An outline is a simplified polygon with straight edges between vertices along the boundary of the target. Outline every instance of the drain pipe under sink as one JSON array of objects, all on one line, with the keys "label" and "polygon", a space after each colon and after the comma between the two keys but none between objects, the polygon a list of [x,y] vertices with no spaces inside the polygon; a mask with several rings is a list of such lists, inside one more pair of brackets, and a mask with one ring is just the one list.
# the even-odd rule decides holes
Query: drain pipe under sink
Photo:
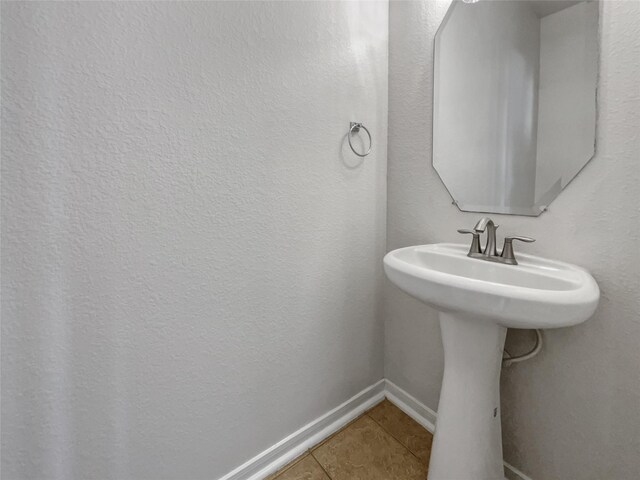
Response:
[{"label": "drain pipe under sink", "polygon": [[541,329],[535,329],[536,337],[536,342],[532,350],[524,354],[513,357],[511,355],[505,348],[504,352],[507,357],[502,360],[502,367],[508,367],[512,365],[529,359],[534,357],[541,351],[543,342]]}]

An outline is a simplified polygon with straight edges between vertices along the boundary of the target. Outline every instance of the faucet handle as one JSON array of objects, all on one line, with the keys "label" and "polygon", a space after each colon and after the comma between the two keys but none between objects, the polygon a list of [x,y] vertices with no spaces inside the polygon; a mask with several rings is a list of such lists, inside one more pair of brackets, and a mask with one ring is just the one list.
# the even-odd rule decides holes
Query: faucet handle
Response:
[{"label": "faucet handle", "polygon": [[510,241],[516,240],[528,243],[532,243],[535,242],[535,239],[530,237],[522,236],[508,236],[510,237],[505,237],[505,242],[507,241],[512,242]]},{"label": "faucet handle", "polygon": [[518,263],[515,257],[512,244],[513,240],[516,240],[528,243],[536,242],[534,238],[523,236],[509,236],[504,238],[504,245],[502,250],[501,257],[504,263],[512,265],[517,265]]},{"label": "faucet handle", "polygon": [[473,235],[473,237],[469,252],[468,251],[468,256],[472,256],[474,255],[481,254],[480,241],[480,233],[474,230],[464,229],[457,229],[458,233],[465,234],[469,234]]}]

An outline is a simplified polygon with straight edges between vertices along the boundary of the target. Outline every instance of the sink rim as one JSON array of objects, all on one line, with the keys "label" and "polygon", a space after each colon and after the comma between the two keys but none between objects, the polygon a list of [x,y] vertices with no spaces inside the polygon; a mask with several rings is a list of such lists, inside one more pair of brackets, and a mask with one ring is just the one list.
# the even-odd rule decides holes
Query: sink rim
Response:
[{"label": "sink rim", "polygon": [[[471,315],[493,318],[505,326],[512,328],[559,328],[582,323],[592,315],[599,301],[600,293],[597,283],[588,271],[581,267],[568,263],[528,254],[517,254],[519,265],[506,265],[467,257],[468,246],[454,243],[435,243],[400,248],[387,253],[384,258],[384,268],[390,280],[401,289],[422,301],[442,311],[456,311]],[[517,272],[517,269],[547,277],[552,277],[572,284],[574,288],[555,290],[493,282],[436,270],[401,257],[408,252],[415,252],[420,250],[426,250],[434,253],[484,265],[489,269]],[[526,310],[533,306],[545,314],[534,321]]]}]

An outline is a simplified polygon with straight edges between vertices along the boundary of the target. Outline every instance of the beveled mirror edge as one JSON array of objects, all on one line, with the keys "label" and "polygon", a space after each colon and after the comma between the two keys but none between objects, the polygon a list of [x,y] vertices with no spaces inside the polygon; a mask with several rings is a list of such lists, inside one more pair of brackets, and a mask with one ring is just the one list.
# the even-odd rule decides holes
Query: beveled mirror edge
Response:
[{"label": "beveled mirror edge", "polygon": [[[432,97],[431,130],[432,143],[431,148],[431,167],[436,173],[441,183],[451,198],[452,202],[461,212],[482,213],[489,213],[507,215],[528,216],[537,217],[549,210],[549,206],[587,167],[597,155],[598,149],[600,80],[602,40],[602,20],[603,0],[582,0],[586,2],[592,2],[598,4],[597,15],[596,48],[595,52],[596,62],[596,79],[594,93],[595,115],[593,148],[591,154],[582,166],[564,185],[560,185],[557,194],[554,187],[541,197],[546,202],[537,202],[530,207],[506,207],[466,204],[458,202],[453,195],[435,166],[434,154],[436,139],[434,134],[435,124],[435,114],[438,101],[437,96],[436,69],[440,36],[441,31],[457,4],[466,3],[462,0],[452,0],[434,35],[433,47],[432,78]],[[561,179],[559,179],[557,183],[561,183]]]}]

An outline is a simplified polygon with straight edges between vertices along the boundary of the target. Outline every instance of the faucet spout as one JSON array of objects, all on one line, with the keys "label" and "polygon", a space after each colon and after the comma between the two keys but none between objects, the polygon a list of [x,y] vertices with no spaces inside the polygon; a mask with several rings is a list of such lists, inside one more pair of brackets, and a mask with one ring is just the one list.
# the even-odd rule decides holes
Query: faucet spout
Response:
[{"label": "faucet spout", "polygon": [[485,248],[482,254],[488,257],[496,257],[498,256],[496,244],[496,230],[499,225],[495,225],[492,219],[488,217],[484,217],[479,220],[474,228],[475,232],[481,233],[487,231],[487,239]]},{"label": "faucet spout", "polygon": [[495,226],[494,223],[491,218],[487,217],[482,217],[477,223],[474,228],[475,231],[480,233],[484,232],[488,225],[489,226]]}]

